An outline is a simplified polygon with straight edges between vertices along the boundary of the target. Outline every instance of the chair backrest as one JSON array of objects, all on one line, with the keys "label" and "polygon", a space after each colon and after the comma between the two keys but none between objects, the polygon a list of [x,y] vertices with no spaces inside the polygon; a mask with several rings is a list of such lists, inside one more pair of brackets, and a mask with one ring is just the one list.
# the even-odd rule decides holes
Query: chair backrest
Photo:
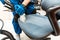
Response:
[{"label": "chair backrest", "polygon": [[51,24],[53,28],[54,32],[53,34],[56,36],[60,35],[60,31],[58,23],[56,17],[56,13],[55,12],[60,9],[60,6],[55,6],[57,7],[53,7],[47,10],[48,14],[47,14]]}]

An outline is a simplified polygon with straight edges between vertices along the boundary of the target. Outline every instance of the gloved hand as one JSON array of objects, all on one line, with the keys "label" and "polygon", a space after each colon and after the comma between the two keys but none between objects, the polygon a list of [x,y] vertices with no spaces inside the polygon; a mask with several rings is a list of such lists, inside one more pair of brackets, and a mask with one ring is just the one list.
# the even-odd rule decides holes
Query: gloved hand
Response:
[{"label": "gloved hand", "polygon": [[23,4],[19,5],[18,4],[14,6],[15,12],[19,15],[23,15],[25,13],[25,9],[23,5],[21,5]]},{"label": "gloved hand", "polygon": [[32,4],[29,4],[26,8],[26,13],[29,14],[33,14],[33,12],[35,8],[34,9],[34,4],[30,3]]},{"label": "gloved hand", "polygon": [[4,0],[0,0],[4,5],[5,3],[5,1]]}]

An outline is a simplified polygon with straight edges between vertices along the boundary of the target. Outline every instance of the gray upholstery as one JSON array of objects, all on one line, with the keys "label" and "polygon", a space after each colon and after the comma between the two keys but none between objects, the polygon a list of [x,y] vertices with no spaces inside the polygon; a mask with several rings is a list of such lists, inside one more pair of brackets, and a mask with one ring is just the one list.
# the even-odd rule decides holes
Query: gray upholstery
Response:
[{"label": "gray upholstery", "polygon": [[29,36],[33,38],[41,38],[46,36],[52,32],[53,30],[51,25],[47,17],[46,16],[36,15],[38,14],[34,14],[30,15],[27,15],[26,19],[27,17],[26,22],[23,22],[18,19],[19,24],[22,30]]},{"label": "gray upholstery", "polygon": [[41,3],[42,8],[45,10],[46,10],[52,7],[56,6],[60,6],[60,0],[42,0]]}]

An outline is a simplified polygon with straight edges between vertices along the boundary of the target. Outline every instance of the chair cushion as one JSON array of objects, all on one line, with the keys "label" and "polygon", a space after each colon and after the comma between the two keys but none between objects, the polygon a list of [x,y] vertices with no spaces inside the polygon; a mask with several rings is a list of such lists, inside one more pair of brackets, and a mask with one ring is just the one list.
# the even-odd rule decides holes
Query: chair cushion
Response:
[{"label": "chair cushion", "polygon": [[50,34],[53,30],[53,29],[47,17],[48,16],[43,16],[35,14],[31,14],[33,15],[27,15],[26,17],[26,21],[24,22],[20,21],[20,19],[18,19],[19,24],[22,30],[29,36],[33,38],[41,38],[46,36]]}]

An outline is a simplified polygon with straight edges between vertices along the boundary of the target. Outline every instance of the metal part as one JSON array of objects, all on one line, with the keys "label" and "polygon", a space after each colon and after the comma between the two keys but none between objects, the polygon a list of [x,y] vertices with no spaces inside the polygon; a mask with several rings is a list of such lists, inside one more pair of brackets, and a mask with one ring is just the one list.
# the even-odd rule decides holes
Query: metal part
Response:
[{"label": "metal part", "polygon": [[3,29],[4,23],[2,19],[0,19],[0,20],[2,23],[1,31]]}]

